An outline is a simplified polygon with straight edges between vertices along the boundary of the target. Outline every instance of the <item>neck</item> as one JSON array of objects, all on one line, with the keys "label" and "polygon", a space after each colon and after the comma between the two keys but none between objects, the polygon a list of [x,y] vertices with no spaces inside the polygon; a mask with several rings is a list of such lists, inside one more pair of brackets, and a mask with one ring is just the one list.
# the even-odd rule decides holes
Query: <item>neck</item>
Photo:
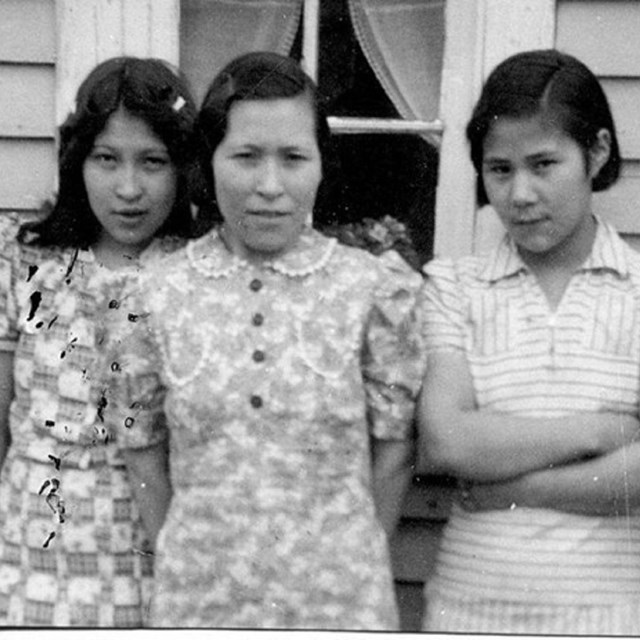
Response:
[{"label": "neck", "polygon": [[99,264],[109,269],[115,270],[137,266],[139,256],[141,251],[133,248],[129,249],[125,249],[105,246],[101,244],[97,244],[92,247],[93,254]]},{"label": "neck", "polygon": [[233,234],[228,231],[224,224],[218,230],[218,234],[228,251],[238,258],[243,260],[252,265],[259,267],[266,262],[272,261],[281,257],[287,253],[290,247],[285,247],[272,252],[268,251],[261,251],[248,248],[234,238]]},{"label": "neck", "polygon": [[587,225],[579,242],[565,243],[555,246],[551,251],[543,253],[528,252],[519,248],[520,255],[527,266],[532,270],[553,311],[557,307],[572,277],[584,264],[591,252],[597,229],[597,224],[594,218],[591,218],[591,224]]}]

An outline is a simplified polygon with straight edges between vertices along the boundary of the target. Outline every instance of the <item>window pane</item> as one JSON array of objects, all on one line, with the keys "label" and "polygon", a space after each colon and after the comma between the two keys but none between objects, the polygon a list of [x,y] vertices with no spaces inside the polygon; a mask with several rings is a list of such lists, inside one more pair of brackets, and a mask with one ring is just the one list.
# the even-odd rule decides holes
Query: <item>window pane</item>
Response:
[{"label": "window pane", "polygon": [[325,180],[315,215],[315,224],[320,228],[359,222],[366,218],[380,219],[390,215],[406,225],[420,262],[424,262],[431,256],[433,240],[433,227],[438,157],[437,151],[422,138],[414,135],[344,135],[334,136],[334,149],[325,171]]},{"label": "window pane", "polygon": [[[380,219],[390,215],[406,225],[420,261],[424,262],[431,256],[438,156],[437,150],[418,135],[378,134],[334,135],[334,152],[326,167],[324,185],[315,215],[315,226],[323,228],[356,223],[366,218]],[[318,86],[329,115],[362,117],[399,118],[399,114],[381,86],[363,54],[352,27],[346,0],[321,2]],[[292,53],[299,58],[302,37],[300,31]]]}]

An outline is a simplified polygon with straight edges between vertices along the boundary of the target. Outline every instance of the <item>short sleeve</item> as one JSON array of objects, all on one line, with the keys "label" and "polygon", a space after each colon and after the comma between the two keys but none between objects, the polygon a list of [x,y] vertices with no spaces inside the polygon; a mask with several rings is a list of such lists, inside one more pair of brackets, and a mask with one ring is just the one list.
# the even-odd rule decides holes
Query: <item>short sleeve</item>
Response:
[{"label": "short sleeve", "polygon": [[379,257],[380,280],[375,293],[366,328],[363,361],[363,371],[370,433],[378,439],[401,440],[411,438],[416,399],[424,374],[424,351],[421,345],[416,308],[416,298],[422,279],[419,273],[410,268],[395,252],[388,252]]},{"label": "short sleeve", "polygon": [[465,309],[463,293],[455,267],[455,263],[448,259],[435,259],[424,268],[426,278],[418,297],[418,303],[422,341],[427,352],[439,350],[449,350],[462,351],[465,347]]},{"label": "short sleeve", "polygon": [[163,405],[166,391],[161,379],[161,360],[153,330],[153,316],[146,309],[144,303],[144,285],[136,280],[129,283],[122,297],[122,313],[118,314],[118,320],[113,320],[108,328],[107,356],[109,363],[109,395],[105,419],[109,427],[116,435],[119,447],[123,449],[145,448],[167,440],[168,434]]},{"label": "short sleeve", "polygon": [[17,240],[17,235],[20,224],[19,218],[16,214],[0,215],[0,351],[13,351],[18,338],[17,321],[17,307],[15,302],[14,287],[17,266],[19,261],[19,246]]}]

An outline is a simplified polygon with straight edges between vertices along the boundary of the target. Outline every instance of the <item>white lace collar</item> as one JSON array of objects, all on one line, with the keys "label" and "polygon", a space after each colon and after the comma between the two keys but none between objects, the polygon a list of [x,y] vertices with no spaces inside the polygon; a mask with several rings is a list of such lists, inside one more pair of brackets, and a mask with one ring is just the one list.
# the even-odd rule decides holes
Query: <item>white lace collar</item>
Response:
[{"label": "white lace collar", "polygon": [[[328,238],[313,229],[305,229],[300,236],[295,246],[285,254],[273,260],[263,262],[258,268],[274,271],[292,278],[308,276],[324,268],[329,261],[337,244],[335,238]],[[189,261],[193,268],[206,277],[221,278],[228,277],[240,269],[257,266],[237,256],[230,251],[220,236],[219,231],[215,229],[204,236],[189,243],[186,250]]]}]

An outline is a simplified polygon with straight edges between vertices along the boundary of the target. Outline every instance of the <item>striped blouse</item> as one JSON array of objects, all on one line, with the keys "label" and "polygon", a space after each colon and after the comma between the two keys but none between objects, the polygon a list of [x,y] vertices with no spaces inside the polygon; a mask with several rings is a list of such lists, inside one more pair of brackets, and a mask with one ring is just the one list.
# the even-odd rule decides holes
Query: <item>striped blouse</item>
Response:
[{"label": "striped blouse", "polygon": [[[507,237],[490,256],[472,256],[456,261],[436,259],[427,266],[423,302],[427,350],[458,350],[467,354],[479,407],[526,416],[551,417],[578,411],[617,411],[634,415],[638,411],[640,362],[640,256],[628,247],[609,224],[598,219],[598,229],[590,257],[572,279],[556,311],[551,311],[537,281],[521,260],[514,244]],[[520,508],[472,513],[455,506],[445,531],[436,570],[428,588],[428,594],[474,600],[483,598],[534,605],[605,605],[637,600],[640,595],[640,514],[631,513],[618,517],[586,516],[545,509]]]}]

